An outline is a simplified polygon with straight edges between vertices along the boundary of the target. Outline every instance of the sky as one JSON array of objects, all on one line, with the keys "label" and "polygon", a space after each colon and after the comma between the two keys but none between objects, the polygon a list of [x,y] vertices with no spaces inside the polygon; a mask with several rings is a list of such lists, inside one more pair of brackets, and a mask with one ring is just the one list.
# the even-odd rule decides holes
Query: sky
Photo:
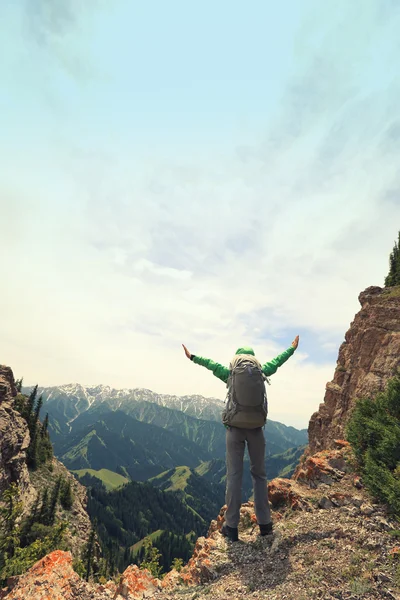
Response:
[{"label": "sky", "polygon": [[144,387],[160,393],[226,397],[224,383],[184,358],[181,342],[192,352],[227,365],[238,346],[251,345],[262,363],[275,357],[300,333],[300,345],[294,356],[273,375],[268,391],[270,419],[303,428],[323,400],[326,382],[332,379],[340,344],[359,307],[358,294],[369,285],[383,285],[389,255],[400,228],[400,74],[400,4],[393,0],[313,1],[225,0],[196,2],[149,0],[2,0],[0,7],[0,246],[2,260],[0,298],[0,362],[11,366],[27,385],[102,384],[118,387]]}]

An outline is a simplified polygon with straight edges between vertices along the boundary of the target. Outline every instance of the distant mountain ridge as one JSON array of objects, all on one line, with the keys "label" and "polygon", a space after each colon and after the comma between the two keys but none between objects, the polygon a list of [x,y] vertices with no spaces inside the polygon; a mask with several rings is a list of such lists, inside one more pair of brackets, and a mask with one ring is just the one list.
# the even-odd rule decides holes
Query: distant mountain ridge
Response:
[{"label": "distant mountain ridge", "polygon": [[[224,401],[214,398],[207,398],[200,395],[192,395],[180,396],[164,394],[159,394],[144,388],[116,389],[106,385],[84,386],[80,384],[68,384],[66,385],[38,388],[38,395],[43,395],[46,410],[51,414],[52,420],[50,427],[55,435],[69,433],[73,428],[74,421],[84,413],[91,411],[107,412],[107,409],[120,410],[141,421],[165,427],[165,418],[168,422],[167,428],[173,429],[171,421],[175,420],[176,426],[180,426],[185,416],[204,421],[221,422],[221,415],[224,405]],[[267,428],[273,424],[275,431],[283,436],[288,443],[284,444],[284,448],[274,447],[268,450],[270,454],[284,451],[290,447],[298,446],[307,443],[307,429],[300,430],[268,419]],[[159,406],[160,410],[155,410],[155,405]],[[27,394],[32,388],[26,388]]]},{"label": "distant mountain ridge", "polygon": [[[145,401],[165,407],[180,411],[188,415],[198,418],[216,421],[220,420],[224,404],[222,400],[214,398],[206,398],[200,395],[192,395],[180,396],[164,394],[159,394],[145,388],[117,389],[106,385],[86,386],[76,383],[65,385],[39,388],[38,392],[48,404],[59,410],[67,422],[71,422],[83,412],[95,406],[105,404],[114,410],[123,410],[124,406],[133,402]],[[31,388],[27,388],[28,393]]]},{"label": "distant mountain ridge", "polygon": [[[197,395],[180,397],[158,394],[146,389],[127,389],[119,390],[102,385],[89,387],[78,384],[39,388],[44,401],[43,411],[49,413],[49,430],[56,454],[68,468],[73,470],[90,469],[97,471],[105,469],[137,481],[143,481],[169,470],[184,466],[194,469],[202,464],[218,459],[218,468],[205,469],[211,482],[220,484],[224,476],[225,448],[225,429],[221,421],[221,413],[224,405],[222,401]],[[299,430],[268,419],[265,430],[268,477],[276,476],[284,468],[293,468],[293,452],[307,443],[307,430]],[[251,482],[249,477],[248,486],[244,485],[245,490],[250,492]],[[288,450],[292,451],[281,458]]]}]

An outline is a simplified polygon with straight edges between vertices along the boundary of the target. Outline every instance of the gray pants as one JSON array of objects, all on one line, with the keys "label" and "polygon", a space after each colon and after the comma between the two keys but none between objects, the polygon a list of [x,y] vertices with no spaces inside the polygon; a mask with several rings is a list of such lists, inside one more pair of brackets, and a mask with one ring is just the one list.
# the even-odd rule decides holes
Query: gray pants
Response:
[{"label": "gray pants", "polygon": [[250,469],[253,482],[254,499],[256,516],[258,524],[268,524],[271,520],[267,488],[267,480],[265,468],[265,440],[262,428],[250,429],[242,429],[231,426],[226,432],[226,462],[227,466],[226,499],[227,509],[225,515],[226,524],[235,529],[239,523],[242,492],[243,460],[246,440],[250,459]]}]

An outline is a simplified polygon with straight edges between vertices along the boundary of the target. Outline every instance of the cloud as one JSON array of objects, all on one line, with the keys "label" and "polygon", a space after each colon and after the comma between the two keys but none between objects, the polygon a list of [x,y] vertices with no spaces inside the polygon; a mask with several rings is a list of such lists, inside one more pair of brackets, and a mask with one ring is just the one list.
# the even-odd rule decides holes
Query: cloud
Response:
[{"label": "cloud", "polygon": [[[8,259],[2,267],[6,288],[0,296],[2,357],[31,383],[52,384],[76,381],[126,387],[141,386],[168,393],[197,393],[224,397],[224,386],[209,373],[185,361],[180,344],[227,365],[239,344],[252,344],[263,361],[275,357],[300,333],[300,350],[274,377],[270,392],[270,418],[305,427],[309,416],[323,399],[325,384],[332,377],[338,348],[358,307],[357,294],[370,284],[383,284],[392,244],[397,235],[400,212],[396,139],[399,121],[397,68],[400,52],[396,31],[400,23],[398,11],[374,2],[328,9],[307,2],[293,42],[294,54],[274,93],[281,100],[258,117],[256,134],[243,133],[219,146],[225,134],[217,121],[201,121],[210,128],[210,143],[201,147],[193,131],[182,133],[179,117],[165,134],[153,127],[156,114],[143,115],[143,131],[123,103],[127,87],[105,88],[91,79],[85,92],[61,86],[55,97],[69,107],[64,118],[38,113],[38,138],[35,118],[28,119],[19,104],[16,118],[32,124],[23,131],[18,165],[4,147],[0,210],[3,221],[9,224],[0,243]],[[97,14],[95,2],[86,9],[77,4],[40,2],[30,18],[41,53],[60,52],[90,65],[93,57],[87,48],[100,52],[94,41],[104,43],[105,4]],[[64,64],[50,60],[39,71],[39,79],[63,82]],[[47,107],[39,91],[34,102]],[[164,115],[162,97],[157,109]],[[173,119],[168,109],[163,118]]]}]

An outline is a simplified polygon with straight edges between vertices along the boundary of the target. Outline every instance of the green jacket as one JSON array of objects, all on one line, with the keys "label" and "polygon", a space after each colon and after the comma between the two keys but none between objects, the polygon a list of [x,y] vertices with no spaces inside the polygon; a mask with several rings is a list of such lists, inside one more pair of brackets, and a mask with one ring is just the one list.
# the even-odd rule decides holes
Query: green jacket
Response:
[{"label": "green jacket", "polygon": [[[192,355],[192,361],[197,364],[203,366],[212,371],[214,375],[225,383],[227,383],[230,371],[229,368],[222,365],[209,359],[195,355]],[[295,348],[291,346],[286,350],[271,361],[267,362],[262,366],[262,370],[265,375],[269,376],[275,373],[279,367],[283,365],[295,351]],[[241,354],[249,354],[254,355],[253,349],[249,347],[243,347],[236,350],[236,355]]]}]

